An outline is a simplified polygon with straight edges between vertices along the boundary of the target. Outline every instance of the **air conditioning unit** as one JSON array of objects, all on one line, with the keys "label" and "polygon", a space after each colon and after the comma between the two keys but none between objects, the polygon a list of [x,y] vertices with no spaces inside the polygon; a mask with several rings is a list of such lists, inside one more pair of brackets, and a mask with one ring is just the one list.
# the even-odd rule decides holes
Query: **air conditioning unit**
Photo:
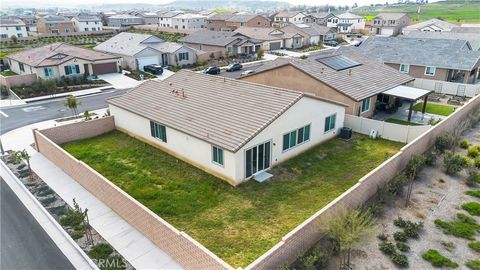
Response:
[{"label": "air conditioning unit", "polygon": [[378,131],[373,129],[370,131],[369,137],[372,139],[376,139],[378,135]]},{"label": "air conditioning unit", "polygon": [[340,130],[340,138],[347,141],[351,139],[352,137],[352,129],[347,127],[342,127]]}]

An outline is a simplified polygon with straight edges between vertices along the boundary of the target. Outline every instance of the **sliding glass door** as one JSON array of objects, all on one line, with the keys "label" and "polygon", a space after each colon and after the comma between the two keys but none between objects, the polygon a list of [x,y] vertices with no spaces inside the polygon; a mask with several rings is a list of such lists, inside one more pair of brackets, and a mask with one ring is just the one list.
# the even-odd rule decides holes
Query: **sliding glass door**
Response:
[{"label": "sliding glass door", "polygon": [[271,142],[269,141],[264,143],[257,145],[249,149],[245,153],[245,160],[246,178],[251,176],[258,172],[269,168],[271,164]]}]

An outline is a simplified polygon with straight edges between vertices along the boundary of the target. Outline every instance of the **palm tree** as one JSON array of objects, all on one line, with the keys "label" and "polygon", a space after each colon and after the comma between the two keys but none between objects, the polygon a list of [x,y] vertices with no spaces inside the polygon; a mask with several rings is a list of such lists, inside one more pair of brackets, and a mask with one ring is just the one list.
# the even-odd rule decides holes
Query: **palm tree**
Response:
[{"label": "palm tree", "polygon": [[30,164],[30,156],[26,149],[22,150],[14,151],[12,154],[12,158],[14,161],[15,162],[21,162],[22,160],[26,161],[29,172],[30,179],[33,180],[33,176]]},{"label": "palm tree", "polygon": [[350,258],[352,247],[356,244],[360,243],[364,236],[371,232],[375,229],[374,220],[375,220],[373,214],[368,210],[363,211],[357,210],[352,210],[350,211],[342,208],[333,216],[327,221],[326,228],[327,235],[332,239],[340,255],[340,269],[350,269]]},{"label": "palm tree", "polygon": [[64,105],[71,110],[74,117],[77,117],[78,113],[77,109],[81,104],[81,102],[77,100],[75,96],[71,95],[67,97],[65,102]]}]

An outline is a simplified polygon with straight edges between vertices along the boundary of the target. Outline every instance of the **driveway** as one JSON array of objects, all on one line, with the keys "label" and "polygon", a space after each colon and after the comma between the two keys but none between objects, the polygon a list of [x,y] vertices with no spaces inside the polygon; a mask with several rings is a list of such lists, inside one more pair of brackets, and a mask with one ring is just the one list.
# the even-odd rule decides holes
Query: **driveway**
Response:
[{"label": "driveway", "polygon": [[162,75],[158,75],[157,77],[159,78],[156,80],[163,80],[169,77],[174,74],[174,72],[169,70],[165,68],[164,67]]},{"label": "driveway", "polygon": [[140,84],[142,82],[131,78],[123,74],[119,73],[108,73],[110,74],[106,74],[98,75],[99,78],[111,84],[115,89],[119,89],[132,88]]}]

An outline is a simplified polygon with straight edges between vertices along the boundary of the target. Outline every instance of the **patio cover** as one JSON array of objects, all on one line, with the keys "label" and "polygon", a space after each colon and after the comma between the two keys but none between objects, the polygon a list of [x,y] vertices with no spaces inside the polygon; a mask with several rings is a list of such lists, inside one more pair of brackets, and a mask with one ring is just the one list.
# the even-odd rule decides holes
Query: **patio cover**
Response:
[{"label": "patio cover", "polygon": [[410,87],[402,85],[395,87],[384,92],[381,94],[384,94],[401,98],[407,99],[413,101],[415,101],[433,92],[434,91]]}]

